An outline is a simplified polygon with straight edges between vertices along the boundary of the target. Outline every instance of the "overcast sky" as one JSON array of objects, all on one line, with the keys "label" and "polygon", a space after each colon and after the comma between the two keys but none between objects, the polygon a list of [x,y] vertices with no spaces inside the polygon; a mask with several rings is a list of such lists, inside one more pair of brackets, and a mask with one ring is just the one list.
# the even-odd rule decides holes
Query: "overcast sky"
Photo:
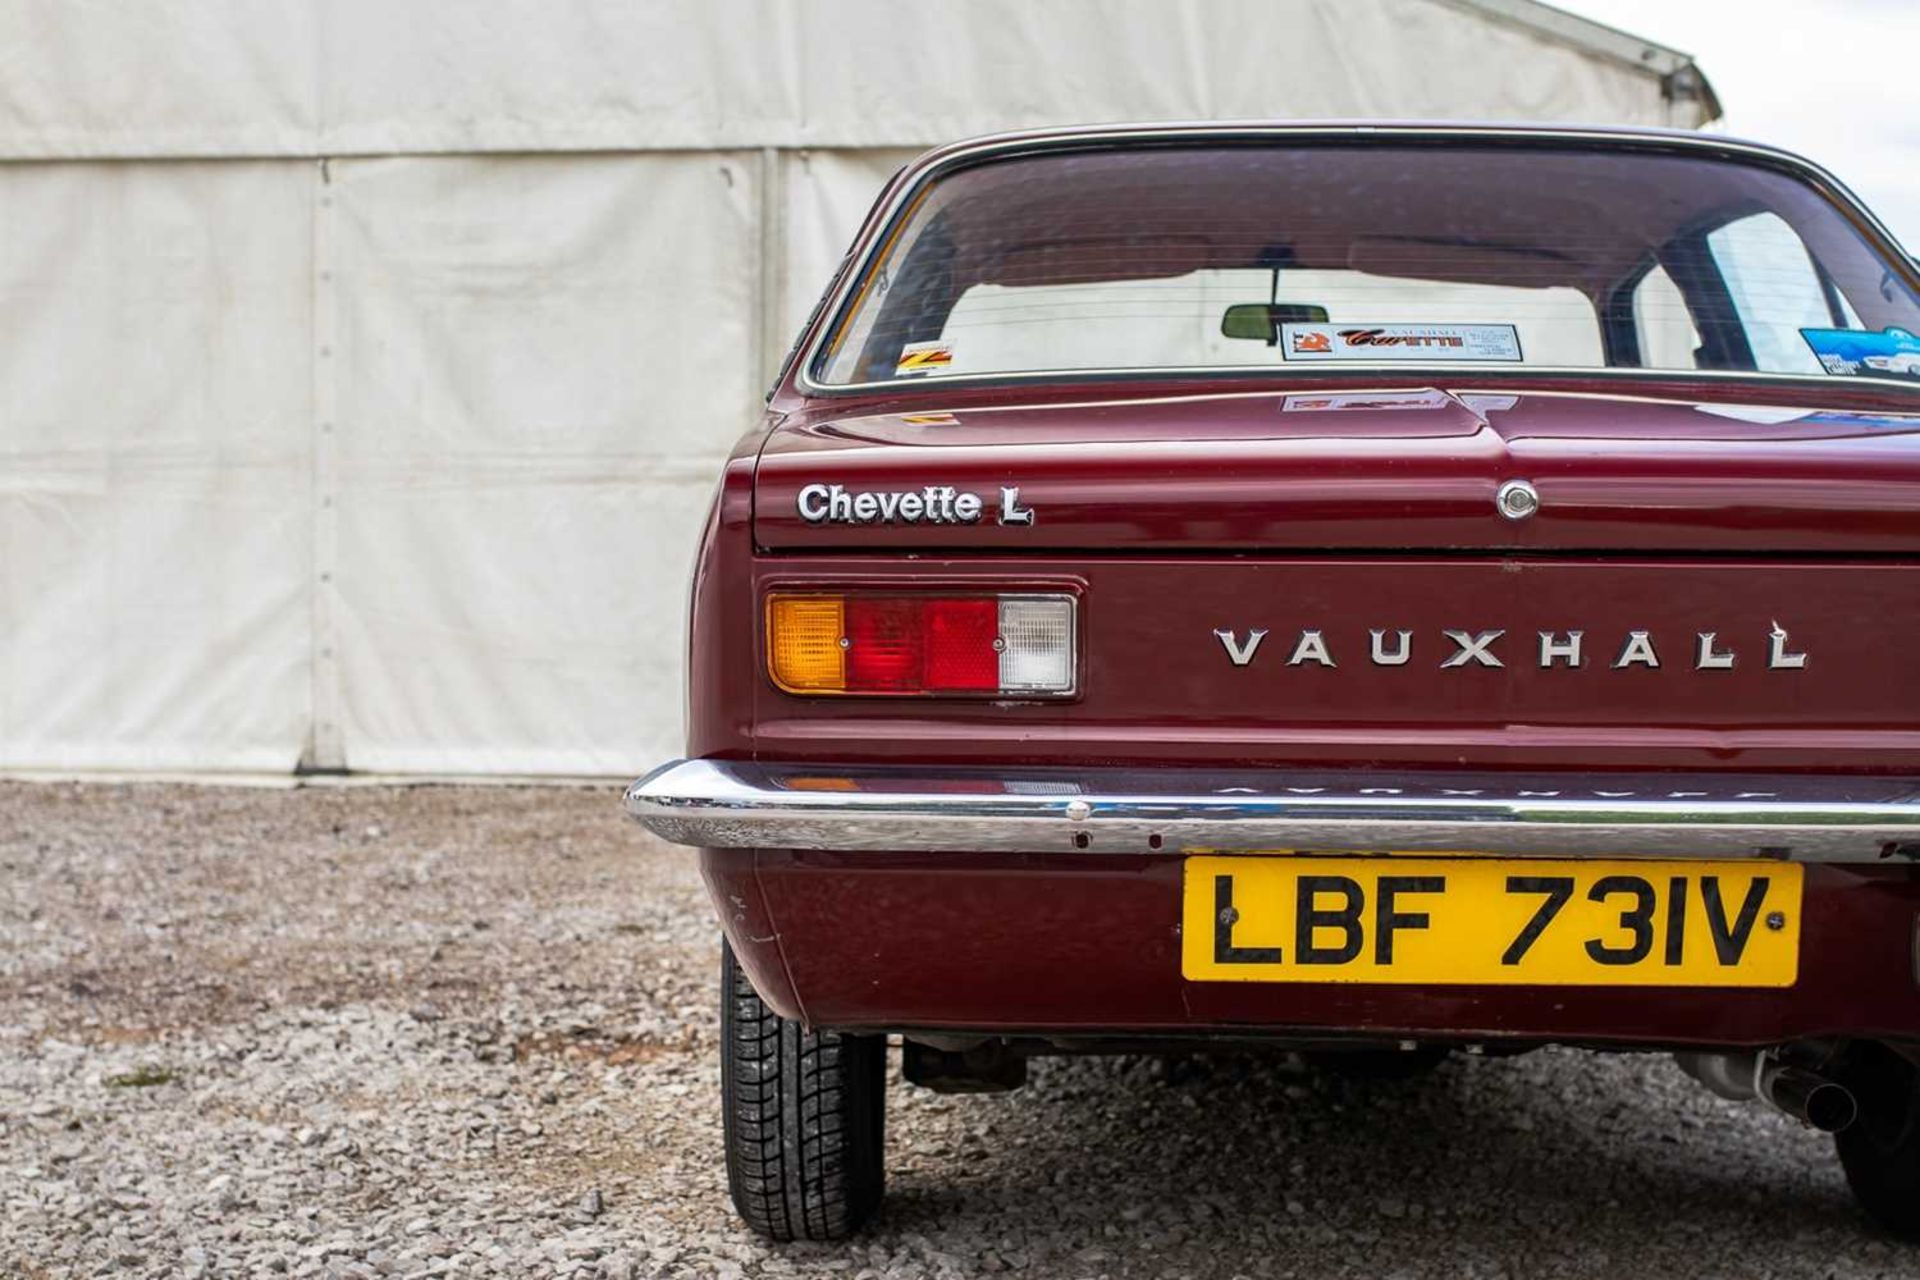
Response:
[{"label": "overcast sky", "polygon": [[1727,133],[1786,147],[1813,159],[1836,174],[1888,224],[1910,253],[1920,253],[1920,0],[1556,0],[1560,7],[1692,55],[1722,99]]}]

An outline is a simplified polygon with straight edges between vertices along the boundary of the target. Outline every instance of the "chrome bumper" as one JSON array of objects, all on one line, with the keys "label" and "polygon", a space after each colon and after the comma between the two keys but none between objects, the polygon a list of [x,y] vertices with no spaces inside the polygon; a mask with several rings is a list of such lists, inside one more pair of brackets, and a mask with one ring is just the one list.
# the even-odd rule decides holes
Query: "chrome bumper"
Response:
[{"label": "chrome bumper", "polygon": [[631,785],[624,796],[627,811],[665,841],[694,846],[860,851],[1175,853],[1203,850],[1432,851],[1525,855],[1709,856],[1853,862],[1920,856],[1920,779],[1680,775],[1469,775],[1076,769],[948,769],[895,766],[789,765],[689,759],[667,764]]}]

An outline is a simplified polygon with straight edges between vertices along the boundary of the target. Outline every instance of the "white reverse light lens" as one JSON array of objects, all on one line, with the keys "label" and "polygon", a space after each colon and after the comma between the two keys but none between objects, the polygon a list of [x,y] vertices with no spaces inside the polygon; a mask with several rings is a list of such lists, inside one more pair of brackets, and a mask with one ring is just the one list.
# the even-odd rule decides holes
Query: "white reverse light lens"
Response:
[{"label": "white reverse light lens", "polygon": [[999,656],[999,682],[1002,692],[1026,691],[1064,693],[1075,688],[1075,602],[1070,596],[1008,595],[999,597],[998,614],[999,637],[1005,644]]}]

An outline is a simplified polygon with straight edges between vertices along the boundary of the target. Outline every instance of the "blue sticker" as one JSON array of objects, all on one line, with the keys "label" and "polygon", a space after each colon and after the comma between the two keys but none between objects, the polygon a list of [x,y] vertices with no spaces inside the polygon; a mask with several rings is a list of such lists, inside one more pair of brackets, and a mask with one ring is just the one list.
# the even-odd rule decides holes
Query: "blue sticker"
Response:
[{"label": "blue sticker", "polygon": [[1882,414],[1855,412],[1823,412],[1809,414],[1799,421],[1807,425],[1839,427],[1843,428],[1911,432],[1920,433],[1920,415]]},{"label": "blue sticker", "polygon": [[1920,381],[1920,338],[1902,328],[1890,327],[1880,332],[1862,330],[1803,328],[1800,332],[1828,374],[1901,378]]}]

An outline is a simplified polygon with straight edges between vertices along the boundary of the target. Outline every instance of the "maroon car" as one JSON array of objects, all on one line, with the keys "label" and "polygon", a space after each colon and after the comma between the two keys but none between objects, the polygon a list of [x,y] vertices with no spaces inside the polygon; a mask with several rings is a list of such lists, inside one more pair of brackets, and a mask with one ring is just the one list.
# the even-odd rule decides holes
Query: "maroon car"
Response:
[{"label": "maroon car", "polygon": [[1834,1131],[1848,1180],[1873,1218],[1920,1235],[1920,282],[1889,233],[1827,174],[1790,154],[1707,135],[1526,128],[1238,125],[1105,128],[1005,136],[943,148],[906,167],[884,191],[723,476],[694,572],[687,756],[633,784],[626,807],[665,840],[695,846],[727,939],[721,986],[727,1163],[735,1205],[752,1226],[779,1239],[845,1234],[880,1200],[887,1037],[901,1039],[906,1080],[941,1090],[1012,1088],[1034,1054],[1279,1047],[1362,1071],[1417,1071],[1458,1048],[1503,1054],[1549,1043],[1672,1053],[1708,1087]]}]

